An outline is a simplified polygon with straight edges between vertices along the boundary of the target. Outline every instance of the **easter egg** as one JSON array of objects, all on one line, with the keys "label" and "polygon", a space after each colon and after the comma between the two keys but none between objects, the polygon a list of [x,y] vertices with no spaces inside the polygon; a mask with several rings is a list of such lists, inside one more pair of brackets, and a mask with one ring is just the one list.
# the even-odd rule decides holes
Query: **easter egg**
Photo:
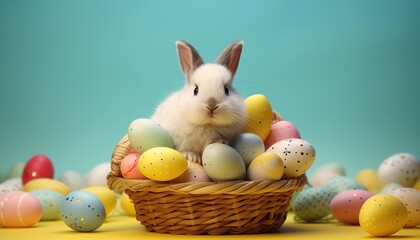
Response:
[{"label": "easter egg", "polygon": [[91,186],[99,186],[108,187],[107,180],[107,176],[108,174],[111,170],[109,162],[104,162],[96,165],[91,169],[87,175],[87,181],[86,186],[90,187]]},{"label": "easter egg", "polygon": [[87,183],[86,182],[85,178],[79,173],[75,171],[68,170],[68,171],[63,172],[61,176],[59,177],[59,181],[63,182],[65,184],[72,190],[77,190],[85,187]]},{"label": "easter egg", "polygon": [[36,190],[52,190],[62,194],[62,195],[66,195],[71,191],[69,187],[63,183],[57,180],[48,178],[39,178],[30,181],[23,186],[23,190],[27,192],[28,192]]},{"label": "easter egg", "polygon": [[359,223],[359,213],[361,208],[365,201],[374,194],[365,190],[346,190],[336,195],[331,201],[330,204],[330,210],[333,217],[343,223],[347,224],[358,225]]},{"label": "easter egg", "polygon": [[283,175],[284,167],[282,159],[276,153],[270,152],[266,152],[259,155],[252,161],[247,170],[247,179],[253,181],[258,180],[265,181],[276,180],[280,180]]},{"label": "easter egg", "polygon": [[364,231],[372,235],[382,237],[391,235],[397,232],[402,229],[408,220],[408,213],[407,209],[401,201],[397,198],[389,194],[378,194],[371,197],[363,204],[359,214],[359,221],[360,225]]},{"label": "easter egg", "polygon": [[121,195],[120,202],[121,208],[122,208],[124,212],[131,216],[136,216],[136,212],[135,207],[133,203],[129,197],[126,193],[124,193]]},{"label": "easter egg", "polygon": [[256,94],[249,97],[244,100],[247,114],[246,120],[243,131],[245,133],[253,133],[259,136],[262,141],[264,141],[268,135],[270,131],[272,122],[272,118],[273,114],[271,105],[268,100],[264,95]]},{"label": "easter egg", "polygon": [[0,184],[0,193],[13,191],[17,191],[22,190],[23,186],[22,185],[22,181],[20,177],[14,177],[16,178],[12,178],[5,181]]},{"label": "easter egg", "polygon": [[334,172],[338,174],[336,175],[344,176],[346,175],[344,166],[340,163],[336,162],[329,162],[322,165],[315,170],[315,172],[326,172],[324,171]]},{"label": "easter egg", "polygon": [[41,221],[57,220],[61,218],[60,208],[61,204],[64,199],[64,195],[52,190],[35,190],[28,193],[32,194],[41,204],[42,208],[42,214]]},{"label": "easter egg", "polygon": [[398,198],[406,207],[408,211],[408,220],[405,226],[403,227],[415,227],[419,225],[420,225],[420,191],[412,188],[399,188],[390,192],[389,194],[394,196]]},{"label": "easter egg", "polygon": [[212,181],[207,175],[202,165],[198,163],[188,161],[188,167],[186,171],[180,176],[170,181],[172,183],[197,182],[210,182]]},{"label": "easter egg", "polygon": [[240,155],[235,149],[227,145],[219,143],[213,143],[208,145],[207,145],[203,152],[202,157],[202,163],[205,171],[210,178],[215,181],[242,180],[245,178],[246,173],[246,169],[245,164]]},{"label": "easter egg", "polygon": [[300,134],[298,130],[291,122],[284,120],[273,124],[270,129],[269,135],[268,135],[264,141],[265,148],[267,149],[272,145],[277,142],[285,139],[294,138],[301,138]]},{"label": "easter egg", "polygon": [[378,177],[376,170],[367,168],[358,172],[355,178],[356,178],[357,181],[363,185],[364,185],[367,190],[372,192],[377,193],[381,190],[381,186],[379,182]]},{"label": "easter egg", "polygon": [[137,152],[141,153],[141,154],[150,149],[156,147],[162,147],[173,148],[174,146],[172,140],[170,136],[164,128],[159,124],[153,120],[144,118],[134,120],[129,126],[128,129],[128,137],[131,145],[135,148]]},{"label": "easter egg", "polygon": [[40,221],[42,214],[42,207],[40,203],[34,196],[29,193],[21,191],[15,191],[11,192],[0,193],[0,226],[5,227],[27,227],[31,226]]},{"label": "easter egg", "polygon": [[332,200],[333,196],[328,190],[323,187],[312,187],[303,190],[296,196],[293,203],[292,208],[296,216],[300,219],[309,222],[320,220],[330,214],[330,201]]},{"label": "easter egg", "polygon": [[384,160],[379,167],[378,172],[378,180],[383,186],[389,183],[398,183],[405,187],[412,187],[420,176],[420,165],[415,156],[411,154],[405,153],[399,153],[391,156]]},{"label": "easter egg", "polygon": [[295,178],[305,174],[307,170],[311,167],[314,162],[315,158],[315,150],[313,146],[308,142],[302,139],[293,138],[289,139],[282,140],[272,145],[266,152],[274,152],[278,154],[283,161],[284,165],[284,172],[283,178],[286,179]]},{"label": "easter egg", "polygon": [[251,133],[242,133],[237,137],[231,145],[241,156],[247,168],[249,165],[253,160],[255,158],[259,155],[265,152],[265,149],[264,144],[261,139],[258,135]]},{"label": "easter egg", "polygon": [[43,155],[36,155],[29,159],[24,168],[22,174],[22,180],[23,184],[25,184],[31,180],[33,179],[42,178],[51,178],[51,180],[54,176],[54,170],[53,165],[51,161],[47,156]]},{"label": "easter egg", "polygon": [[396,189],[404,187],[400,184],[396,183],[390,183],[386,185],[381,189],[382,190],[378,193],[389,193]]},{"label": "easter egg", "polygon": [[120,166],[120,170],[124,178],[131,179],[147,179],[140,171],[138,167],[138,162],[140,155],[139,153],[128,153],[121,161]]},{"label": "easter egg", "polygon": [[100,200],[97,196],[92,193],[86,191],[80,190],[75,190],[66,195],[60,207],[61,211],[61,218],[65,224],[74,230],[84,232],[88,232],[93,231],[100,227],[103,224],[106,217],[106,213],[105,208]]},{"label": "easter egg", "polygon": [[109,216],[109,215],[115,207],[116,206],[117,198],[114,191],[109,189],[110,188],[99,186],[92,186],[94,187],[90,187],[84,188],[81,190],[89,192],[93,194],[99,198],[104,206],[105,207],[106,215]]},{"label": "easter egg", "polygon": [[148,150],[143,153],[140,157],[138,163],[138,167],[141,173],[146,177],[152,180],[161,181],[169,181],[176,178],[180,176],[187,170],[188,164],[186,158],[179,152],[171,148],[163,147],[156,147]]}]

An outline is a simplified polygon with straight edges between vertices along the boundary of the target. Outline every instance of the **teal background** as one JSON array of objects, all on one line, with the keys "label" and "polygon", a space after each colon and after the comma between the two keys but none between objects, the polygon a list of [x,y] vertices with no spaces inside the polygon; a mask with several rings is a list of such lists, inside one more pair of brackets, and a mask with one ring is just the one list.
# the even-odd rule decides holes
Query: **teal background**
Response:
[{"label": "teal background", "polygon": [[15,162],[26,162],[32,155],[41,153],[49,156],[54,163],[57,177],[65,170],[76,170],[84,174],[99,163],[108,162],[116,144],[126,132],[131,121],[137,118],[150,116],[156,107],[169,93],[183,87],[184,80],[178,64],[175,46],[176,39],[186,39],[195,46],[206,61],[213,61],[224,47],[236,39],[244,40],[245,44],[235,83],[236,87],[244,97],[257,93],[266,94],[274,109],[299,128],[302,138],[312,143],[317,151],[316,161],[310,172],[329,161],[344,164],[349,176],[353,176],[361,169],[367,167],[377,168],[387,156],[400,152],[407,152],[420,156],[420,95],[420,1],[367,1],[363,0],[347,1],[219,1],[87,1],[83,0],[63,1],[10,1],[0,0],[0,128],[1,170],[4,176]]}]

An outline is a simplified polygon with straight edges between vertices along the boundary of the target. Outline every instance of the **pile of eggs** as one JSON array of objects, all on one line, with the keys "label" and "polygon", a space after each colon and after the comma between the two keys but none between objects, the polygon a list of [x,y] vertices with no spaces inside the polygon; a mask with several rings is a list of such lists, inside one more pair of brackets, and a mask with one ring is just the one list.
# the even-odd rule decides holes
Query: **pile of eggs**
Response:
[{"label": "pile of eggs", "polygon": [[295,213],[296,220],[307,222],[337,220],[344,224],[355,225],[360,225],[365,232],[375,236],[389,236],[404,228],[411,228],[420,225],[420,163],[414,155],[406,153],[399,153],[388,157],[381,163],[377,170],[373,169],[364,169],[359,172],[354,179],[345,176],[344,168],[339,163],[330,163],[323,166],[313,174],[310,183],[300,192],[295,194],[292,201],[291,208]]},{"label": "pile of eggs", "polygon": [[128,154],[121,160],[120,169],[123,178],[160,181],[173,183],[190,182],[199,182],[245,180],[255,181],[276,180],[296,178],[306,173],[315,160],[315,149],[310,143],[300,138],[300,134],[297,128],[290,122],[284,120],[273,123],[273,113],[272,108],[268,100],[264,95],[256,94],[244,99],[247,111],[247,120],[242,133],[229,145],[218,143],[213,143],[206,146],[201,156],[202,164],[187,161],[185,157],[175,149],[170,136],[164,128],[149,118],[142,118],[132,121],[128,128],[128,137],[131,146]]},{"label": "pile of eggs", "polygon": [[76,231],[85,232],[93,231],[100,227],[104,222],[107,216],[118,214],[122,214],[135,215],[134,206],[126,194],[119,194],[109,189],[106,183],[106,175],[110,170],[109,163],[105,163],[99,164],[92,169],[86,177],[75,171],[65,171],[59,179],[54,179],[54,169],[52,161],[46,155],[35,155],[25,163],[18,163],[13,166],[9,172],[8,176],[9,178],[0,184],[0,227],[29,227],[41,221],[52,221],[61,220],[68,226]]}]

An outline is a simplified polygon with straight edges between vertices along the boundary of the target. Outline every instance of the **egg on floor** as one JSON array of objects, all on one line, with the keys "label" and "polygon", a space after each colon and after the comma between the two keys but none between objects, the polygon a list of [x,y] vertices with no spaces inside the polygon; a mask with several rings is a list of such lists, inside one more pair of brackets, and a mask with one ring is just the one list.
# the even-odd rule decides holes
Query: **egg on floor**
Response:
[{"label": "egg on floor", "polygon": [[47,156],[43,155],[35,155],[26,163],[22,173],[22,183],[25,184],[31,180],[33,179],[42,178],[54,178],[54,169],[53,165],[51,161]]},{"label": "egg on floor", "polygon": [[346,224],[357,225],[359,224],[359,213],[362,206],[367,199],[373,196],[373,193],[365,190],[346,190],[336,195],[331,201],[330,204],[330,209],[332,216],[341,222]]},{"label": "egg on floor", "polygon": [[399,153],[390,156],[382,162],[378,169],[378,179],[381,185],[383,186],[390,183],[398,183],[405,187],[412,187],[420,176],[420,164],[414,155],[406,153]]},{"label": "egg on floor", "polygon": [[359,221],[360,225],[364,231],[374,236],[382,237],[389,236],[399,231],[404,227],[408,220],[408,213],[407,209],[401,201],[397,198],[389,194],[376,194],[364,202],[366,203],[363,204],[359,214]]},{"label": "egg on floor", "polygon": [[121,207],[125,213],[129,215],[130,216],[136,216],[136,212],[135,207],[133,203],[129,197],[126,193],[123,193],[120,198],[120,203]]},{"label": "egg on floor", "polygon": [[12,178],[5,181],[0,184],[0,193],[13,191],[17,191],[22,190],[23,186],[22,185],[22,181],[20,177],[14,177],[16,178]]},{"label": "egg on floor", "polygon": [[34,190],[28,193],[32,194],[41,203],[42,209],[42,216],[41,221],[44,221],[57,220],[61,218],[60,209],[61,204],[64,199],[64,195],[52,190]]},{"label": "egg on floor", "polygon": [[117,198],[115,192],[107,187],[97,186],[92,186],[94,187],[89,187],[81,189],[81,190],[89,192],[93,194],[99,198],[103,204],[105,208],[106,214],[108,216],[116,206]]},{"label": "egg on floor", "polygon": [[297,194],[293,202],[292,208],[296,216],[300,219],[304,221],[311,222],[317,221],[322,219],[330,214],[330,201],[332,200],[333,196],[328,190],[321,186],[322,187],[311,187],[303,190]]},{"label": "egg on floor", "polygon": [[71,191],[69,187],[63,183],[57,180],[48,178],[37,178],[39,179],[34,179],[30,181],[23,186],[23,190],[27,192],[29,192],[35,190],[52,190],[57,192],[63,195],[66,195]]},{"label": "egg on floor", "polygon": [[105,208],[101,200],[94,194],[86,191],[80,190],[75,190],[66,195],[60,207],[61,213],[61,218],[66,225],[76,231],[85,232],[90,232],[95,230],[99,228],[104,222],[106,217],[106,213]]},{"label": "egg on floor", "polygon": [[42,216],[42,207],[40,202],[34,196],[29,193],[21,191],[14,191],[10,192],[0,193],[0,226],[5,227],[12,227],[16,228],[25,227],[29,227],[39,222]]},{"label": "egg on floor", "polygon": [[111,170],[109,162],[103,162],[96,165],[91,169],[87,175],[87,180],[86,185],[87,187],[96,186],[108,187],[107,180],[107,176],[108,174]]},{"label": "egg on floor", "polygon": [[87,185],[85,178],[79,173],[77,171],[67,170],[62,173],[58,180],[62,182],[68,186],[71,190],[77,190],[86,187],[86,183]]},{"label": "egg on floor", "polygon": [[366,189],[371,192],[376,193],[380,192],[381,188],[381,184],[379,183],[377,171],[373,169],[369,168],[365,168],[358,172],[355,178],[360,183],[365,186]]},{"label": "egg on floor", "polygon": [[419,225],[420,225],[420,191],[412,188],[397,188],[399,189],[392,190],[389,194],[394,196],[398,198],[401,202],[403,202],[406,207],[408,211],[408,220],[405,226],[403,226],[408,228],[415,227]]}]

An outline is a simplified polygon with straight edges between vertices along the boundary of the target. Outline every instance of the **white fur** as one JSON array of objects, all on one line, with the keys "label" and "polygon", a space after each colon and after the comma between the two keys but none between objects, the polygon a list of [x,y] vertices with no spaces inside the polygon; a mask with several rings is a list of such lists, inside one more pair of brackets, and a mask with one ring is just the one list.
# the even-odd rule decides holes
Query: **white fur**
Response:
[{"label": "white fur", "polygon": [[[209,144],[215,142],[229,143],[240,134],[244,124],[246,113],[244,101],[231,85],[233,80],[233,74],[224,66],[217,64],[203,64],[193,71],[187,81],[187,85],[179,91],[172,94],[160,104],[151,118],[162,126],[171,136],[176,149],[185,155],[189,161],[201,162],[201,155],[205,147]],[[208,107],[209,99],[216,103],[218,108],[213,111],[213,117]],[[229,87],[229,95],[225,95],[225,86]],[[199,90],[198,94],[194,96],[194,90],[197,86]]]}]

